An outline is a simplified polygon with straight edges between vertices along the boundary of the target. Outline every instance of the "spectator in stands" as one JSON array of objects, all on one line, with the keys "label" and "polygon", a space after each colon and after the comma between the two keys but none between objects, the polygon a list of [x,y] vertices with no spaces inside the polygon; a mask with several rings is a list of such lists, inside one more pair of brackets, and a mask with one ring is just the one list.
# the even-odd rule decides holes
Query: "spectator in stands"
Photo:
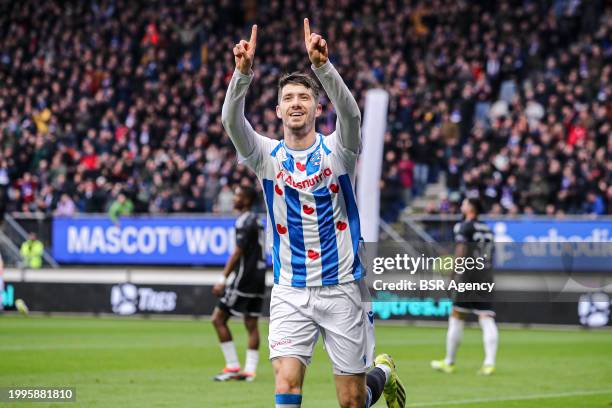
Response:
[{"label": "spectator in stands", "polygon": [[415,196],[421,196],[424,192],[428,182],[430,166],[430,162],[432,159],[431,154],[433,153],[431,147],[428,143],[425,135],[419,135],[417,138],[416,143],[411,150],[411,154],[415,161],[414,174],[414,192]]},{"label": "spectator in stands", "polygon": [[125,216],[129,216],[133,214],[134,205],[131,199],[128,198],[125,193],[119,193],[115,201],[111,205],[109,209],[108,214],[110,218],[115,224],[119,224],[119,218]]},{"label": "spectator in stands", "polygon": [[37,239],[37,234],[33,232],[29,234],[28,239],[21,244],[20,253],[22,257],[24,267],[31,269],[41,269],[43,262],[44,246],[42,242]]},{"label": "spectator in stands", "polygon": [[598,193],[594,191],[587,192],[587,199],[584,206],[584,213],[591,215],[602,215],[606,213],[605,203],[602,197]]},{"label": "spectator in stands", "polygon": [[413,161],[412,161],[408,152],[403,152],[397,167],[398,167],[400,182],[402,188],[403,202],[404,205],[409,205],[412,198],[412,190],[414,183],[414,169],[415,165]]},{"label": "spectator in stands", "polygon": [[61,196],[60,200],[54,213],[55,216],[62,216],[69,217],[73,216],[76,212],[76,207],[74,202],[69,195],[64,193]]},{"label": "spectator in stands", "polygon": [[[271,109],[276,94],[270,91],[281,72],[303,68],[299,39],[290,36],[306,7],[315,7],[312,2],[293,8],[290,3],[273,1],[246,14],[237,2],[169,2],[153,10],[147,3],[122,0],[99,2],[26,1],[0,2],[0,191],[6,190],[6,211],[53,213],[66,193],[82,212],[106,212],[111,191],[117,186],[131,195],[135,212],[210,211],[219,208],[222,186],[231,188],[245,178],[258,188],[252,175],[240,165],[220,123],[220,109],[234,62],[225,49],[243,29],[245,14],[254,21],[265,21],[266,45],[259,51],[255,73],[259,79],[248,94],[262,96],[247,104],[247,115],[256,131],[275,139],[282,133]],[[448,0],[406,2],[365,0],[340,9],[332,0],[317,3],[315,20],[332,40],[342,31],[342,39],[330,56],[363,109],[365,90],[383,86],[390,94],[385,150],[395,152],[394,161],[385,165],[382,176],[384,189],[395,189],[397,170],[405,190],[404,151],[414,163],[412,187],[416,196],[423,193],[428,183],[436,182],[438,170],[447,173],[448,198],[457,194],[484,199],[491,211],[514,214],[530,211],[545,213],[552,205],[557,213],[584,213],[589,190],[603,201],[604,212],[610,214],[612,177],[611,43],[612,9],[601,1],[522,1],[473,2]],[[334,108],[324,97],[318,126],[329,133],[335,122]],[[376,51],[370,58],[349,46],[357,41]],[[537,161],[545,162],[541,180],[531,186]],[[196,191],[187,187],[185,172],[194,180],[203,179]],[[382,191],[383,195],[395,196],[396,191]]]},{"label": "spectator in stands", "polygon": [[3,297],[5,288],[4,281],[4,264],[1,252],[0,253],[0,316],[4,311],[4,301]]}]

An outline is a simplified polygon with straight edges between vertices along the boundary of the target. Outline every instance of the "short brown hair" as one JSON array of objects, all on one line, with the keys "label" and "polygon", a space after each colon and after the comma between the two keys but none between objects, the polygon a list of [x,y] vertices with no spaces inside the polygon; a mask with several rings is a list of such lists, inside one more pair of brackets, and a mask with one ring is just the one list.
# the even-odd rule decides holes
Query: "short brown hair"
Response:
[{"label": "short brown hair", "polygon": [[299,72],[292,72],[294,73],[285,74],[280,77],[278,84],[278,99],[280,103],[282,90],[286,85],[291,84],[301,85],[312,91],[315,101],[318,102],[320,93],[320,87],[316,80],[313,79],[310,75]]}]

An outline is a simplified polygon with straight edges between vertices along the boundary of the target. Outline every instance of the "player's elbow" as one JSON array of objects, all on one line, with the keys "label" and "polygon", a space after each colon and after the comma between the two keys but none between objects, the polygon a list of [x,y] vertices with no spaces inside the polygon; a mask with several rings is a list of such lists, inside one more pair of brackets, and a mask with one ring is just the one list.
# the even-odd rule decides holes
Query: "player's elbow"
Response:
[{"label": "player's elbow", "polygon": [[355,105],[354,109],[351,109],[348,119],[351,123],[358,127],[362,126],[361,125],[361,113],[357,106]]},{"label": "player's elbow", "polygon": [[232,137],[237,134],[238,130],[237,129],[236,121],[231,119],[231,115],[228,114],[224,116],[222,113],[222,125],[232,141],[236,138]]},{"label": "player's elbow", "polygon": [[222,124],[225,129],[228,130],[231,125],[231,119],[230,121],[231,116],[229,110],[229,108],[224,104],[222,108],[221,117]]}]

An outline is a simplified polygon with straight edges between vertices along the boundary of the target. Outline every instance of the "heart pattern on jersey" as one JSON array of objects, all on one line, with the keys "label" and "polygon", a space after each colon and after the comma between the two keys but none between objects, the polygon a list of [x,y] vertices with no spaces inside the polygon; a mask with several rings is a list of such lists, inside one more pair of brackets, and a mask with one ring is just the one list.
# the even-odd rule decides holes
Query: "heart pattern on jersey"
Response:
[{"label": "heart pattern on jersey", "polygon": [[283,192],[278,185],[275,185],[275,192],[279,195],[283,195]]},{"label": "heart pattern on jersey", "polygon": [[297,162],[295,164],[298,169],[298,170],[303,171],[307,168],[306,167],[303,163]]},{"label": "heart pattern on jersey", "polygon": [[331,184],[329,187],[329,188],[333,193],[337,193],[339,190],[339,188],[337,184]]},{"label": "heart pattern on jersey", "polygon": [[309,249],[307,255],[311,260],[314,260],[318,259],[320,255],[319,252],[316,251],[312,249]]},{"label": "heart pattern on jersey", "polygon": [[303,210],[305,214],[309,215],[313,214],[314,210],[315,210],[314,208],[309,206],[305,204],[303,206]]},{"label": "heart pattern on jersey", "polygon": [[336,225],[338,230],[342,231],[346,229],[348,224],[342,221],[338,221]]},{"label": "heart pattern on jersey", "polygon": [[282,235],[284,235],[287,231],[287,227],[285,227],[280,224],[276,224],[277,232]]}]

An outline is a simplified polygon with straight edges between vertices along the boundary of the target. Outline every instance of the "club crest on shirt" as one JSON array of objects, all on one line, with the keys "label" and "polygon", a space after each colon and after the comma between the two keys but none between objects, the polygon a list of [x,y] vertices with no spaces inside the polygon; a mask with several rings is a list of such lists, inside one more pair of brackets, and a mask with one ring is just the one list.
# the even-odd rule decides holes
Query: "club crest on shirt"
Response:
[{"label": "club crest on shirt", "polygon": [[282,164],[285,169],[290,172],[293,173],[295,168],[295,164],[292,156],[289,155],[286,159],[282,161]]},{"label": "club crest on shirt", "polygon": [[321,161],[321,152],[318,148],[308,156],[306,167],[307,176],[309,176],[315,173],[320,169]]}]

